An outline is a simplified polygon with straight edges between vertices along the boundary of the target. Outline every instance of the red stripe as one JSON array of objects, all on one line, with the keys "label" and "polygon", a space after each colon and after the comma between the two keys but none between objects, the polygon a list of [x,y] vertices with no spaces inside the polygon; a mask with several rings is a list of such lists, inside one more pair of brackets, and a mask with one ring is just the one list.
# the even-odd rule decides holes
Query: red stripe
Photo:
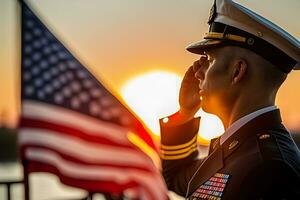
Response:
[{"label": "red stripe", "polygon": [[121,195],[123,191],[127,189],[137,187],[144,187],[144,188],[150,197],[150,199],[155,199],[153,194],[141,183],[132,180],[122,184],[113,181],[104,181],[94,180],[96,181],[90,180],[78,179],[66,176],[61,173],[60,172],[55,166],[36,161],[29,161],[26,166],[27,166],[27,173],[36,172],[48,172],[57,175],[62,183],[71,186],[84,189],[90,192],[112,193]]},{"label": "red stripe", "polygon": [[32,119],[24,117],[22,117],[20,121],[20,128],[24,127],[29,128],[34,128],[50,130],[54,131],[57,134],[65,135],[66,134],[74,136],[86,141],[98,144],[104,144],[108,145],[124,147],[135,148],[131,143],[126,144],[115,141],[110,139],[106,137],[101,136],[101,133],[98,133],[88,134],[85,132],[71,127],[56,123],[54,123],[42,120]]},{"label": "red stripe", "polygon": [[[59,155],[64,160],[80,164],[88,166],[97,166],[106,167],[128,169],[133,169],[140,170],[144,172],[153,172],[153,167],[152,169],[148,167],[148,169],[146,164],[145,167],[140,166],[126,165],[125,163],[123,164],[114,164],[107,162],[109,161],[103,162],[90,162],[75,158],[75,157],[65,154],[64,153],[52,148],[40,145],[35,144],[33,145],[29,144],[31,145],[22,145],[21,152],[21,154],[22,158],[26,160],[27,159],[25,153],[26,150],[32,148],[38,148],[44,150],[48,150],[54,152],[54,153]],[[149,159],[146,157],[145,155],[145,159]]]},{"label": "red stripe", "polygon": [[135,122],[134,127],[138,136],[144,140],[149,146],[157,152],[159,152],[158,144],[155,144],[154,141],[148,132],[141,123],[141,122],[136,119]]},{"label": "red stripe", "polygon": [[89,180],[79,179],[71,177],[66,176],[59,171],[54,165],[46,164],[41,162],[30,160],[27,165],[27,169],[29,173],[34,172],[47,172],[55,174],[60,178],[61,182],[67,185],[80,188],[85,189],[88,191],[95,192],[103,192],[116,193],[120,193],[124,190],[131,187],[137,186],[138,185],[134,181],[130,181],[124,184],[119,184],[114,182],[113,180],[109,181]]}]

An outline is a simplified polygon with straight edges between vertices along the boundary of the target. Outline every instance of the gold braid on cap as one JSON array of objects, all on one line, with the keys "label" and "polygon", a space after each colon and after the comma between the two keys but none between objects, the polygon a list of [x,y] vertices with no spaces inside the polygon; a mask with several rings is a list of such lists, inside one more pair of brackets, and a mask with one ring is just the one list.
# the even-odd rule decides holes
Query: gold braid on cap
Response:
[{"label": "gold braid on cap", "polygon": [[240,42],[246,42],[246,37],[238,36],[239,35],[227,34],[215,32],[208,32],[210,33],[206,33],[204,39],[224,39]]}]

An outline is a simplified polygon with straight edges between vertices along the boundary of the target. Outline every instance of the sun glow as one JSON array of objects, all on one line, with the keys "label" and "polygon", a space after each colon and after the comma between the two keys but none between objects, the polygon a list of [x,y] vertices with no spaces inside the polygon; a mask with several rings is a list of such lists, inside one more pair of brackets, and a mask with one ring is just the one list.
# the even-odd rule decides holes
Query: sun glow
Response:
[{"label": "sun glow", "polygon": [[[178,75],[174,73],[161,71],[156,71],[141,75],[130,80],[121,88],[121,94],[126,103],[130,106],[133,111],[141,118],[148,127],[155,135],[159,136],[160,133],[159,128],[159,119],[174,113],[179,109],[178,97],[179,93],[180,86],[182,78]],[[223,133],[223,127],[221,122],[218,118],[213,115],[207,114],[201,110],[196,114],[201,116],[201,123],[199,131],[200,135],[200,142],[204,143],[208,143],[210,139],[220,135]]]},{"label": "sun glow", "polygon": [[[221,120],[216,116],[205,112],[201,109],[196,115],[202,116],[201,117],[201,122],[199,130],[200,136],[205,140],[208,141],[213,138],[220,136],[224,131],[224,129]],[[204,142],[206,141],[202,141]]]},{"label": "sun glow", "polygon": [[159,135],[159,119],[163,117],[167,116],[175,112],[179,109],[178,97],[178,93],[180,86],[181,78],[177,74],[168,72],[156,71],[139,76],[128,81],[121,89],[121,94],[125,101],[131,108],[144,122],[154,133],[154,134]]}]

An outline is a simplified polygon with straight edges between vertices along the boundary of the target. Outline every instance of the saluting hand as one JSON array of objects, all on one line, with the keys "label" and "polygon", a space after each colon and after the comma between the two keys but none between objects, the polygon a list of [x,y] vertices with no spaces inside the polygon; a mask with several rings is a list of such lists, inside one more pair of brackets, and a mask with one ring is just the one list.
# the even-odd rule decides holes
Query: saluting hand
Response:
[{"label": "saluting hand", "polygon": [[181,85],[179,96],[180,111],[179,112],[182,116],[184,119],[188,120],[193,118],[195,114],[200,108],[201,102],[199,92],[199,80],[195,78],[195,74],[201,67],[201,65],[207,64],[207,57],[203,55],[200,59],[194,62],[193,66],[189,67],[189,68],[186,72],[182,82]]}]

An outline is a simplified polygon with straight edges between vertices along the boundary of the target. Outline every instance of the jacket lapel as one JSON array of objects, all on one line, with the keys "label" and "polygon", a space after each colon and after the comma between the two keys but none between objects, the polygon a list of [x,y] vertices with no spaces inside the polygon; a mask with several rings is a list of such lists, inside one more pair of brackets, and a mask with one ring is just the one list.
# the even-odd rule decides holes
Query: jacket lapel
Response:
[{"label": "jacket lapel", "polygon": [[211,139],[211,142],[210,142],[208,155],[210,155],[214,150],[220,146],[220,137],[215,138]]},{"label": "jacket lapel", "polygon": [[209,150],[209,154],[199,167],[193,179],[190,183],[190,188],[188,192],[190,196],[198,187],[199,187],[221,169],[223,168],[223,160],[227,157],[234,151],[246,140],[251,136],[253,136],[258,132],[262,130],[276,127],[280,127],[281,121],[280,112],[278,109],[261,115],[247,123],[229,138],[228,138],[224,144],[220,145],[220,138],[217,138],[211,141],[211,144]]},{"label": "jacket lapel", "polygon": [[193,192],[201,185],[223,167],[223,157],[222,148],[216,148],[204,161],[200,167],[195,175],[193,180],[190,183],[189,195]]}]

